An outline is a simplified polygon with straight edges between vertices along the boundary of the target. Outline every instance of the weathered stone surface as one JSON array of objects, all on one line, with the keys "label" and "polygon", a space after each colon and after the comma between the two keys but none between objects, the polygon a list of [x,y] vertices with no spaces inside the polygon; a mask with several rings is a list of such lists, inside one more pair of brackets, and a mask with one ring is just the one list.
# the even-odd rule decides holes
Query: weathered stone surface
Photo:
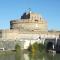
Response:
[{"label": "weathered stone surface", "polygon": [[13,50],[15,46],[16,43],[20,44],[22,49],[26,49],[29,45],[30,43],[33,44],[35,42],[39,42],[37,43],[41,42],[44,43],[45,39],[48,38],[53,38],[51,39],[55,38],[59,38],[60,32],[60,31],[48,31],[48,28],[47,21],[45,21],[45,20],[41,15],[31,12],[25,12],[21,17],[21,19],[13,20],[10,21],[10,29],[0,30],[0,48],[5,48],[7,50],[12,49]]}]

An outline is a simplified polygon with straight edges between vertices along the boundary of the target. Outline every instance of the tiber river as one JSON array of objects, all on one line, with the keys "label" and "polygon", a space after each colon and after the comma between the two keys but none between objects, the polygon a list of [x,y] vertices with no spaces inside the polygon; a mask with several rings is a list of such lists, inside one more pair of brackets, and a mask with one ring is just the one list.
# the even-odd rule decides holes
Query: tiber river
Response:
[{"label": "tiber river", "polygon": [[19,55],[19,53],[15,53],[11,54],[7,55],[8,54],[4,55],[0,55],[0,60],[60,60],[60,54],[53,54],[51,53],[47,54],[49,53],[41,54],[37,54],[33,55],[28,53],[26,53]]}]

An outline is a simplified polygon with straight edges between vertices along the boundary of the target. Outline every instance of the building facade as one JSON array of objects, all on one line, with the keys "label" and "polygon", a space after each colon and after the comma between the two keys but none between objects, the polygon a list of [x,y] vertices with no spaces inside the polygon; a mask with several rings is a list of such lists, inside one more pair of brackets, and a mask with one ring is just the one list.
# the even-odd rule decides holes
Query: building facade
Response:
[{"label": "building facade", "polygon": [[60,35],[60,31],[49,31],[48,28],[48,24],[46,20],[40,15],[36,13],[30,11],[28,12],[23,13],[23,14],[20,19],[12,20],[10,22],[10,29],[0,30],[0,48],[5,48],[3,49],[12,50],[10,49],[14,50],[15,45],[18,43],[21,47],[23,49],[27,49],[30,43],[31,44],[32,44],[36,42],[40,43],[40,42],[44,44],[45,40],[48,39],[56,39],[57,42],[57,38],[58,39]]}]

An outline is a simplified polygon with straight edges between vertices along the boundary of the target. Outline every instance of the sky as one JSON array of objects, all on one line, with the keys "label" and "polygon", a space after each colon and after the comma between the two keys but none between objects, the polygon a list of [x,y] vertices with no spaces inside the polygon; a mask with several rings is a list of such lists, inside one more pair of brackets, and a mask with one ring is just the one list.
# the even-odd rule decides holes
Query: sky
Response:
[{"label": "sky", "polygon": [[19,19],[23,13],[29,9],[30,7],[31,11],[32,11],[37,13],[41,15],[45,18],[46,21],[47,19],[48,25],[48,29],[51,29],[49,30],[54,29],[52,30],[56,29],[54,30],[60,30],[60,0],[0,0],[0,29],[9,29],[10,27],[10,20]]}]

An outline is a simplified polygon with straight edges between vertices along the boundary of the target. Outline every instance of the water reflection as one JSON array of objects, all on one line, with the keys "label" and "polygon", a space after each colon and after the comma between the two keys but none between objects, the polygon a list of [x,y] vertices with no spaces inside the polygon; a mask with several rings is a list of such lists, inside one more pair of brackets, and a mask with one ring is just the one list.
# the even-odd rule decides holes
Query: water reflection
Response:
[{"label": "water reflection", "polygon": [[24,59],[27,60],[45,60],[45,57],[44,56],[40,56],[36,55],[34,56],[31,54],[24,54]]},{"label": "water reflection", "polygon": [[29,56],[28,55],[30,54],[24,54],[24,58],[25,60],[29,60]]},{"label": "water reflection", "polygon": [[15,58],[15,60],[21,60],[21,55],[16,53]]},{"label": "water reflection", "polygon": [[60,60],[60,54],[57,54],[53,55],[52,53],[48,53],[42,54],[41,53],[33,55],[34,54],[28,53],[23,53],[25,54],[17,53],[13,53],[15,54],[7,55],[0,55],[0,60]]},{"label": "water reflection", "polygon": [[57,54],[53,56],[53,54],[49,54],[47,53],[44,55],[39,55],[35,56],[37,55],[33,56],[31,55],[33,54],[24,54],[24,59],[27,60],[60,60],[60,54]]},{"label": "water reflection", "polygon": [[15,55],[1,55],[0,58],[0,60],[15,60],[15,57],[14,59]]}]

